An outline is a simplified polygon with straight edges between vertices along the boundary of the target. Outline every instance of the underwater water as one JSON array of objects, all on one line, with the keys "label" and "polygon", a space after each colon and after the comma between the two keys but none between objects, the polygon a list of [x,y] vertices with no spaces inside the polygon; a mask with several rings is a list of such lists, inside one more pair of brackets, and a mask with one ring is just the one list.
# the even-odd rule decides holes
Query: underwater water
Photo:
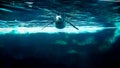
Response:
[{"label": "underwater water", "polygon": [[[18,1],[20,0],[6,0],[2,1],[0,0],[0,63],[1,61],[0,67],[3,68],[26,68],[30,67],[37,68],[109,68],[112,66],[116,66],[120,67],[120,66],[118,66],[120,62],[120,30],[120,4],[119,0],[65,0],[30,0],[28,1],[24,0]],[[63,15],[63,18],[71,23],[76,26],[79,30],[77,30],[72,26],[68,23],[64,23],[66,24],[65,28],[61,29],[56,28],[55,23],[49,25],[43,29],[42,28],[47,24],[51,22],[55,21],[56,17],[59,14]]]}]

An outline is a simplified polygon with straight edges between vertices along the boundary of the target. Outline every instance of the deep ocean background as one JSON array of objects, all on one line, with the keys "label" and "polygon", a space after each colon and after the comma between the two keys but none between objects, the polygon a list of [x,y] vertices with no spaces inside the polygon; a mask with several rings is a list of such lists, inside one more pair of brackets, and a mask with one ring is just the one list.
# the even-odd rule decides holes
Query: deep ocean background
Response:
[{"label": "deep ocean background", "polygon": [[[95,33],[81,33],[77,34],[57,33],[53,34],[45,33],[25,34],[6,34],[0,35],[0,68],[120,68],[120,36],[116,37],[114,42],[110,43],[109,39],[114,37],[114,33],[115,29],[105,30]],[[97,0],[32,0],[35,2],[42,2],[42,4],[34,4],[35,6],[39,6],[42,8],[46,8],[50,10],[54,10],[68,13],[73,11],[72,9],[85,12],[87,11],[93,14],[97,19],[98,17],[97,22],[99,22],[103,24],[107,27],[108,26],[114,27],[114,23],[106,23],[109,22],[112,18],[114,13],[118,13],[119,15],[120,7],[116,8],[114,7],[119,6],[119,3],[111,3],[102,2],[102,3]],[[22,21],[27,21],[33,19],[38,20],[37,15],[41,13],[37,13],[35,12],[39,12],[36,7],[32,8],[33,10],[28,11],[29,8],[21,9],[16,8],[12,7],[5,7],[7,6],[2,4],[6,3],[4,4],[9,4],[9,3],[14,1],[12,0],[5,0],[5,2],[1,0],[0,1],[0,7],[12,10],[15,12],[11,13],[0,10],[0,20],[7,20],[7,21],[16,19]],[[18,1],[20,0],[13,0],[17,3],[21,3],[26,1],[27,0]],[[99,5],[95,6],[93,6],[97,4],[95,3],[99,3]],[[21,15],[21,14],[25,14],[26,15]],[[33,13],[33,14],[30,13],[34,12]],[[48,7],[43,7],[46,6]],[[79,42],[80,44],[77,43]]]}]

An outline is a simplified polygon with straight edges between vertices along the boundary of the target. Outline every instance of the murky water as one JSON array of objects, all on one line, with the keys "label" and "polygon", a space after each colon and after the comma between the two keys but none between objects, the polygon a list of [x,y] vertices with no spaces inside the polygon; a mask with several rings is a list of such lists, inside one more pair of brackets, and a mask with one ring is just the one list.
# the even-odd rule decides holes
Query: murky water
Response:
[{"label": "murky water", "polygon": [[[118,2],[105,1],[93,0],[89,1],[89,0],[84,1],[74,0],[76,1],[70,0],[63,0],[65,1],[59,0],[46,0],[42,1],[43,0],[39,1],[7,1],[0,1],[0,56],[0,60],[3,64],[0,66],[4,68],[8,68],[29,67],[35,66],[38,68],[43,68],[47,67],[52,68],[81,68],[79,67],[86,68],[94,68],[98,67],[103,68],[109,68],[110,64],[117,63],[119,60],[120,46],[119,48],[120,30],[120,12],[119,14],[120,7]],[[51,22],[55,22],[55,18],[57,14],[62,14],[66,22],[66,26],[62,29],[58,29],[55,27],[55,23],[49,25],[43,29],[42,28],[47,24]],[[68,21],[78,28],[80,30],[77,30],[72,26],[68,23],[67,24]]]}]

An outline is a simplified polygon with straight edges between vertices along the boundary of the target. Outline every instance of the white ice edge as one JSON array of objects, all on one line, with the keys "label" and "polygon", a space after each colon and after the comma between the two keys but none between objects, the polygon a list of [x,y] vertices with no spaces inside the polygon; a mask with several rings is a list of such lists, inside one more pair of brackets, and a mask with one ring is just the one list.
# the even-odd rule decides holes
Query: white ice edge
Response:
[{"label": "white ice edge", "polygon": [[46,28],[42,30],[43,27],[14,27],[0,28],[0,34],[24,34],[28,33],[26,34],[37,33],[57,33],[61,32],[66,33],[95,33],[101,31],[105,29],[114,29],[117,27],[106,27],[92,26],[75,26],[79,28],[79,30],[77,30],[71,26],[72,27],[67,27],[63,29],[58,29],[54,27],[46,27]]}]

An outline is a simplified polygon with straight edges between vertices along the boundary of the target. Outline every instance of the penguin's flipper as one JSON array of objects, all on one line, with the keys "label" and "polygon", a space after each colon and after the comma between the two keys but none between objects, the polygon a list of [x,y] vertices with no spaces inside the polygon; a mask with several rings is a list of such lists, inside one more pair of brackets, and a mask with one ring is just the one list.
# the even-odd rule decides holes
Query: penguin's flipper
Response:
[{"label": "penguin's flipper", "polygon": [[42,30],[48,26],[49,25],[54,23],[54,20],[53,22],[47,23],[42,29]]}]

